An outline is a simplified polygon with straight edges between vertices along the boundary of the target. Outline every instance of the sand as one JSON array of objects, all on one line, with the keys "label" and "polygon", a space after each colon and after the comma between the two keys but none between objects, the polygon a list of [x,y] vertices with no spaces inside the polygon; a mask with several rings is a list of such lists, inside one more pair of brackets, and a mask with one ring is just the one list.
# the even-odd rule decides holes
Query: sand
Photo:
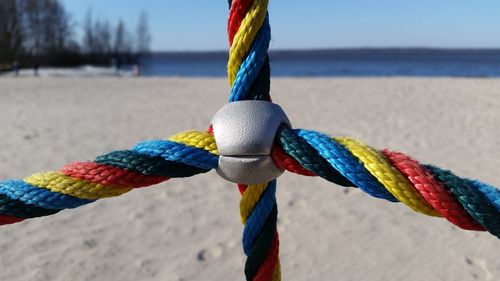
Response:
[{"label": "sand", "polygon": [[[233,185],[223,181],[212,172],[186,179],[172,180],[154,187],[133,191],[118,198],[108,199],[49,217],[36,219],[0,228],[0,280],[155,280],[170,281],[193,280],[243,280],[244,255],[241,248],[242,225],[239,219],[239,194]],[[487,233],[461,231],[445,220],[423,216],[402,205],[372,198],[358,190],[343,188],[317,178],[306,178],[286,173],[279,179],[278,196],[283,280],[500,280],[499,240]],[[192,129],[205,129],[212,115],[226,100],[229,89],[224,79],[133,78],[0,78],[0,178],[19,178],[38,171],[56,170],[67,162],[91,159],[110,150],[128,148],[142,140],[166,137],[180,131]],[[274,79],[272,87],[273,99],[284,108],[295,127],[321,130],[335,136],[350,135],[379,148],[385,147],[407,152],[425,163],[433,163],[453,170],[463,176],[477,178],[499,186],[500,147],[500,80],[488,79]]]}]

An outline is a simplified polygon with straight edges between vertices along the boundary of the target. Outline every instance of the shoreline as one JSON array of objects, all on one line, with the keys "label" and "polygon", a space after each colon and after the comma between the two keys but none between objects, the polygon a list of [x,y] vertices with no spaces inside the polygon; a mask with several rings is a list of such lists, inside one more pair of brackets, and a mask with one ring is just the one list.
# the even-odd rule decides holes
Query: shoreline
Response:
[{"label": "shoreline", "polygon": [[[47,72],[41,71],[38,76],[33,75],[33,70],[23,70],[21,74],[17,76],[10,72],[0,73],[0,81],[9,79],[24,78],[30,78],[37,79],[42,78],[71,79],[89,78],[96,79],[162,79],[169,80],[174,79],[197,80],[209,79],[212,80],[227,80],[227,76],[188,76],[180,75],[164,76],[160,75],[156,76],[152,75],[146,76],[135,76],[129,71],[120,70],[118,74],[114,68],[98,68],[98,72],[88,72],[76,70],[72,72],[65,68],[61,69],[54,68]],[[277,80],[307,80],[311,79],[328,80],[358,79],[361,80],[376,80],[380,79],[384,80],[397,79],[412,79],[419,80],[432,79],[442,80],[440,79],[459,80],[463,79],[466,80],[500,80],[500,77],[492,76],[409,76],[405,75],[371,76],[319,76],[272,76],[270,81]]]}]

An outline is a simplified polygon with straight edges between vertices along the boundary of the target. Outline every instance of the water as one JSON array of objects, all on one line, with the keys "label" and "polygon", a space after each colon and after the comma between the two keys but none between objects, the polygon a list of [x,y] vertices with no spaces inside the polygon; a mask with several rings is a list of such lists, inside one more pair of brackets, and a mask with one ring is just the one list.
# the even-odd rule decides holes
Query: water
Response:
[{"label": "water", "polygon": [[[344,49],[340,50],[302,51],[279,51],[270,53],[272,73],[273,76],[284,77],[335,77],[406,76],[437,77],[500,77],[500,50],[455,50],[433,49]],[[142,76],[175,76],[198,77],[226,77],[227,52],[212,52],[210,53],[156,53],[143,61],[141,68]]]}]

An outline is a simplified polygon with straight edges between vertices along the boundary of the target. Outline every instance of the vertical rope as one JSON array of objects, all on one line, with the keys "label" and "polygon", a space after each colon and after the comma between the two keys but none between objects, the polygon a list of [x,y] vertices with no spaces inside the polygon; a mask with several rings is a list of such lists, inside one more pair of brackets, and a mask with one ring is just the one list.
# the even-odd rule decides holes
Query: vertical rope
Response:
[{"label": "vertical rope", "polygon": [[228,63],[228,78],[231,88],[230,101],[251,100],[271,100],[270,93],[270,66],[268,54],[269,43],[271,36],[271,30],[267,11],[269,0],[236,0],[229,1],[230,7],[228,23],[228,34],[230,46],[230,53]]},{"label": "vertical rope", "polygon": [[279,259],[279,236],[276,228],[277,220],[276,187],[276,180],[267,184],[251,185],[243,185],[239,184],[238,187],[242,195],[240,203],[240,213],[242,222],[245,226],[242,239],[244,252],[247,256],[247,260],[245,264],[245,274],[247,280],[269,280],[277,281],[281,280],[281,273]]},{"label": "vertical rope", "polygon": [[[230,7],[228,23],[228,35],[230,46],[230,51],[227,70],[231,90],[229,101],[254,100],[262,100],[271,101],[270,92],[270,67],[268,51],[271,34],[268,13],[267,14],[269,0],[229,0]],[[279,237],[276,227],[278,213],[275,194],[276,190],[276,180],[266,184],[254,185],[237,185],[242,195],[240,206],[241,219],[245,226],[242,240],[244,251],[247,256],[245,267],[246,280],[276,281],[281,280],[281,272],[279,258]]]}]

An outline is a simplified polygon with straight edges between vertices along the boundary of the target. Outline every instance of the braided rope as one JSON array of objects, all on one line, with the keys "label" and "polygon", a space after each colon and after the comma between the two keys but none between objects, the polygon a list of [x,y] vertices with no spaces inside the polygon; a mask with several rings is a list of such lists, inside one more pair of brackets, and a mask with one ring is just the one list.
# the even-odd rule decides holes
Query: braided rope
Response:
[{"label": "braided rope", "polygon": [[[466,230],[487,231],[500,239],[500,190],[478,181],[460,178],[451,172],[429,165],[422,165],[412,158],[402,153],[387,150],[379,151],[351,138],[332,138],[319,132],[281,127],[277,132],[271,156],[277,167],[303,176],[318,176],[342,186],[357,187],[371,196],[393,202],[400,202],[417,212],[436,217],[443,217],[457,226]],[[166,140],[145,141],[128,150],[115,151],[98,157],[93,161],[68,164],[59,171],[38,173],[21,180],[10,180],[0,181],[0,225],[16,223],[27,219],[55,214],[65,209],[70,209],[94,202],[99,199],[118,196],[134,189],[154,185],[173,178],[193,176],[216,168],[218,164],[218,151],[211,127],[206,132],[190,131],[177,134]],[[267,11],[269,0],[229,0],[230,7],[228,23],[230,50],[228,65],[228,79],[231,86],[230,102],[244,100],[270,100],[270,70],[268,52],[270,37],[269,17]],[[276,228],[278,211],[276,201],[276,180],[266,183],[251,185],[237,185],[241,194],[240,215],[244,226],[242,242],[247,259],[245,266],[246,280],[281,280],[281,269],[279,257],[279,235]]]},{"label": "braided rope", "polygon": [[[350,138],[332,138],[318,132],[299,129],[287,131],[286,138],[280,137],[287,128],[283,128],[277,137],[277,145],[283,140],[291,143],[305,140],[336,170],[362,190],[372,196],[388,200],[401,202],[417,212],[436,217],[444,217],[457,226],[467,230],[488,231],[500,239],[500,190],[478,181],[461,178],[448,171],[429,165],[422,165],[412,158],[400,152],[392,152],[388,150],[379,151]],[[282,168],[295,173],[297,169],[294,165],[282,165],[287,159],[281,154],[272,154],[275,164]],[[298,153],[285,151],[299,163],[304,159],[299,159],[304,152]],[[395,197],[387,197],[381,188],[384,188]]]},{"label": "braided rope", "polygon": [[216,167],[218,159],[214,137],[207,133],[191,131],[172,136],[171,140],[146,141],[137,145],[131,150],[117,151],[97,157],[94,162],[79,162],[66,165],[58,172],[37,173],[22,180],[14,180],[0,181],[0,224],[6,224],[18,222],[26,219],[54,214],[64,209],[74,208],[93,202],[98,199],[118,196],[134,189],[153,185],[167,180],[171,178],[184,177],[206,172]]},{"label": "braided rope", "polygon": [[[227,69],[229,82],[231,86],[230,102],[245,100],[271,100],[269,92],[269,82],[270,76],[269,59],[267,53],[271,36],[269,18],[267,12],[269,0],[229,0],[230,8],[228,23],[228,33],[230,45],[229,59]],[[242,194],[242,200],[240,206],[242,219],[245,226],[243,233],[243,246],[247,259],[245,266],[246,280],[281,280],[281,268],[278,256],[279,252],[279,236],[276,228],[277,214],[277,207],[275,195],[276,187],[276,181],[261,185],[251,186],[238,185],[239,189]],[[274,153],[279,153],[283,151],[273,149]],[[283,159],[283,164],[291,161]],[[303,169],[293,169],[301,172]]]},{"label": "braided rope", "polygon": [[390,163],[403,173],[412,183],[416,189],[434,209],[451,222],[464,229],[471,230],[483,230],[485,229],[473,220],[473,219],[447,190],[441,182],[437,181],[431,173],[425,169],[415,160],[402,153],[392,152],[386,149],[383,152],[385,156],[389,159]]},{"label": "braided rope", "polygon": [[351,138],[337,138],[334,140],[343,145],[356,157],[363,163],[365,167],[372,175],[376,177],[378,181],[384,185],[384,187],[400,201],[415,211],[428,215],[438,216],[438,214],[412,186],[410,181],[395,168],[388,163],[381,153]]},{"label": "braided rope", "polygon": [[281,280],[281,269],[279,261],[279,236],[276,230],[277,214],[277,208],[275,195],[276,191],[276,180],[267,184],[251,185],[237,185],[242,195],[240,203],[240,214],[242,222],[245,225],[243,237],[243,248],[248,257],[245,266],[245,273],[247,280]]}]

